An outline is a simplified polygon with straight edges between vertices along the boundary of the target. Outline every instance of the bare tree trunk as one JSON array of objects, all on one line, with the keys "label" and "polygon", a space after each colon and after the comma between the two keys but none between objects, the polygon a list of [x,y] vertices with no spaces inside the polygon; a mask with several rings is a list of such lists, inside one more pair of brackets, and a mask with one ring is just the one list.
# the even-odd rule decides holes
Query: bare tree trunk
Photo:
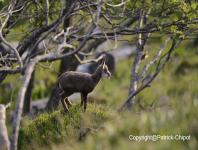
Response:
[{"label": "bare tree trunk", "polygon": [[25,94],[27,90],[32,74],[34,70],[35,65],[37,61],[33,61],[29,63],[26,68],[25,73],[23,76],[22,81],[22,85],[19,91],[17,99],[16,103],[17,102],[15,111],[13,115],[13,121],[12,125],[13,131],[11,142],[11,150],[17,150],[18,138],[20,125],[22,112],[23,111],[23,107],[25,96]]},{"label": "bare tree trunk", "polygon": [[26,92],[24,101],[23,114],[26,114],[30,112],[31,108],[31,98],[34,82],[35,72],[35,70],[32,74],[28,87]]},{"label": "bare tree trunk", "polygon": [[6,107],[4,105],[0,104],[0,150],[10,150],[10,142],[8,136],[6,124]]},{"label": "bare tree trunk", "polygon": [[[143,57],[145,55],[144,51],[144,47],[145,41],[142,41],[147,39],[144,39],[146,37],[143,37],[144,35],[140,33],[138,36],[138,39],[136,49],[136,55],[134,60],[133,63],[131,71],[131,79],[129,91],[129,96],[132,93],[136,92],[138,85],[139,78],[138,73],[139,67]],[[143,27],[143,23],[144,19],[143,10],[140,10],[139,15],[140,13],[139,18],[139,29],[141,29]],[[129,109],[133,106],[135,98],[135,95],[134,97],[127,101],[127,102],[124,107],[128,109]]]},{"label": "bare tree trunk", "polygon": [[58,85],[55,84],[52,90],[51,95],[51,96],[48,102],[47,101],[46,109],[49,111],[56,109],[58,107],[60,99],[60,97],[59,92],[60,94],[59,90]]}]

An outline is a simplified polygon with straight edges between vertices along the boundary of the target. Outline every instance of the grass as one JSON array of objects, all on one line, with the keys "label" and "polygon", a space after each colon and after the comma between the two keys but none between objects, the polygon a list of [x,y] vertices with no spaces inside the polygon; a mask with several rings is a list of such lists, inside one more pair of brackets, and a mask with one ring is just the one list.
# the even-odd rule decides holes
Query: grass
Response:
[{"label": "grass", "polygon": [[48,147],[48,148],[52,147],[52,144],[59,144],[64,141],[68,141],[68,139],[72,141],[78,141],[83,139],[86,135],[87,134],[93,130],[95,130],[106,120],[111,116],[111,113],[108,113],[108,110],[106,110],[102,107],[100,105],[90,104],[89,103],[88,108],[86,113],[83,113],[83,112],[82,108],[78,105],[73,106],[70,110],[70,114],[66,114],[61,110],[53,111],[55,112],[41,114],[34,119],[32,120],[28,118],[24,118],[22,123],[22,127],[20,131],[19,142],[19,149],[23,150],[30,149],[36,149],[39,147]]}]

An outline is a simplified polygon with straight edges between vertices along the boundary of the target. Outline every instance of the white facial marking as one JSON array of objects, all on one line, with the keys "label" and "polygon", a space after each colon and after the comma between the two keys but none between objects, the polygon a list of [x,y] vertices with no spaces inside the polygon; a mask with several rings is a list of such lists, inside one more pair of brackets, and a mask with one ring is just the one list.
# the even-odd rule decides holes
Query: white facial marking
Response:
[{"label": "white facial marking", "polygon": [[102,77],[107,78],[108,76],[108,74],[104,72],[102,73]]}]

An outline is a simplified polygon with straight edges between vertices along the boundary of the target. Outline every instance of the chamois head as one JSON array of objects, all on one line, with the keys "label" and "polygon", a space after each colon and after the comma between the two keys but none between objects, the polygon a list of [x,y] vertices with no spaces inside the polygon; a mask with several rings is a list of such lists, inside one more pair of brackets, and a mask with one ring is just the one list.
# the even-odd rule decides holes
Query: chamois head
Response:
[{"label": "chamois head", "polygon": [[98,68],[102,70],[100,70],[102,74],[101,73],[102,77],[105,77],[110,78],[111,76],[111,74],[109,70],[107,65],[105,63],[105,55],[102,59],[102,63],[101,64]]}]

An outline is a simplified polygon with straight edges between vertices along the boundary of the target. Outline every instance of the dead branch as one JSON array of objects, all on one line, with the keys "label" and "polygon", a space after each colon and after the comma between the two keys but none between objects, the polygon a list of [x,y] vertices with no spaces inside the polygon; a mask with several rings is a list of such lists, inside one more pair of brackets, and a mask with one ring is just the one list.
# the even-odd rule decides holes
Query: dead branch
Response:
[{"label": "dead branch", "polygon": [[96,63],[103,59],[105,56],[106,55],[102,55],[96,59],[95,59],[81,60],[77,54],[75,54],[76,59],[78,60],[80,64],[90,63],[94,63],[95,62]]},{"label": "dead branch", "polygon": [[150,85],[152,82],[157,76],[160,72],[165,66],[166,64],[169,60],[171,56],[171,55],[175,49],[178,44],[179,46],[179,43],[184,39],[181,39],[177,41],[173,40],[172,43],[171,47],[166,54],[167,55],[162,56],[161,58],[165,56],[165,57],[164,61],[158,64],[155,71],[149,78],[150,79],[147,79],[145,83],[140,86],[137,90],[132,92],[128,97],[121,107],[117,110],[119,111],[122,111],[128,108],[128,103],[130,103],[131,99],[134,97],[146,88],[149,87],[150,87]]},{"label": "dead branch", "polygon": [[46,0],[46,11],[45,9],[46,13],[46,25],[48,25],[49,21],[49,0]]},{"label": "dead branch", "polygon": [[20,56],[16,48],[15,48],[7,41],[6,40],[3,36],[2,31],[3,33],[3,29],[6,25],[9,19],[12,14],[13,12],[14,14],[14,10],[13,10],[17,2],[15,1],[17,0],[15,0],[9,5],[8,10],[8,12],[6,17],[0,28],[0,40],[14,52],[18,60],[19,66],[21,69],[23,66],[23,64]]},{"label": "dead branch", "polygon": [[171,39],[171,37],[168,37],[163,44],[163,45],[160,46],[160,49],[159,49],[157,54],[152,61],[151,61],[146,65],[145,66],[142,72],[141,77],[141,78],[145,78],[144,77],[149,68],[156,63],[157,63],[157,62],[160,58],[162,54],[163,50],[164,50],[168,43]]}]

